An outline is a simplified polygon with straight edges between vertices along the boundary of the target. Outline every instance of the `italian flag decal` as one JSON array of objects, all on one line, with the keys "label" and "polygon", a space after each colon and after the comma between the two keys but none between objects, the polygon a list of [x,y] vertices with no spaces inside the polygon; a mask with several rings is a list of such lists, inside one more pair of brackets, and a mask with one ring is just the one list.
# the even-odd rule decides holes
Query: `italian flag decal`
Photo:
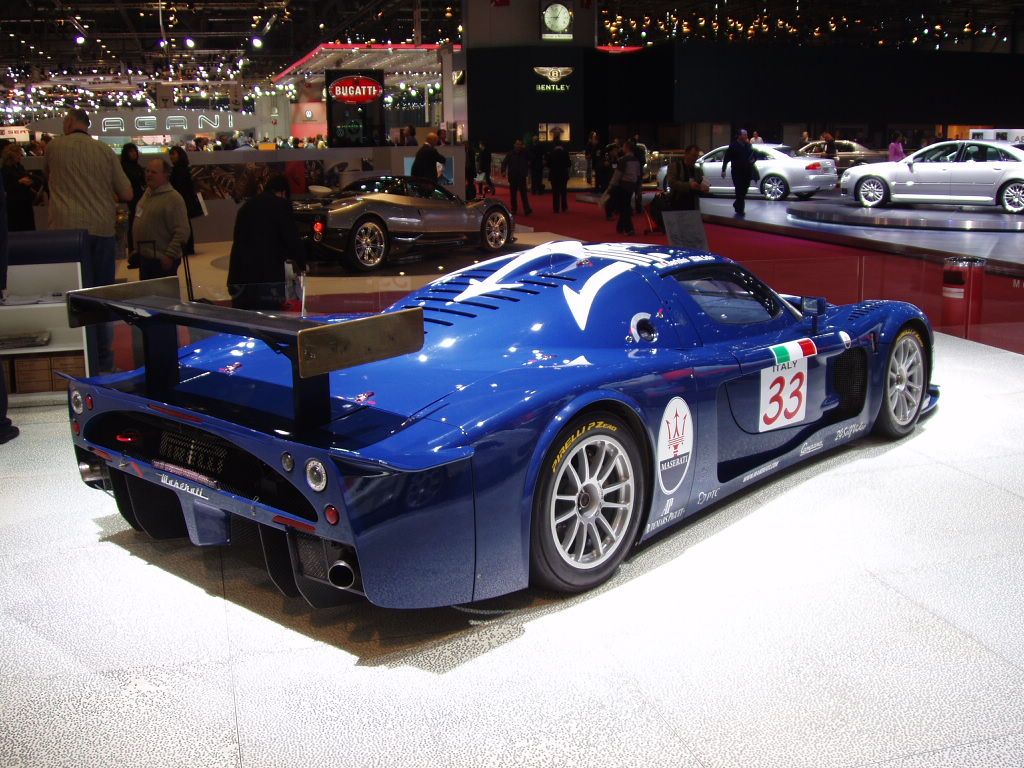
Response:
[{"label": "italian flag decal", "polygon": [[770,347],[770,350],[774,357],[776,365],[809,357],[817,356],[817,349],[813,340],[809,338],[804,338],[799,340],[783,344]]}]

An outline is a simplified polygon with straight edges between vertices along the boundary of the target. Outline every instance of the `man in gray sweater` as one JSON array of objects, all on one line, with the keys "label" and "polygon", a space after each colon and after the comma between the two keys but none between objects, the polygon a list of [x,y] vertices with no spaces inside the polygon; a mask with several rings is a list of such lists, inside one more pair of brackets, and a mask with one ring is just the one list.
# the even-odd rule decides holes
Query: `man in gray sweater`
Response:
[{"label": "man in gray sweater", "polygon": [[165,157],[149,160],[145,172],[147,188],[137,205],[133,230],[133,248],[139,256],[140,280],[176,275],[182,256],[182,247],[191,235],[185,201],[170,183],[171,164]]}]

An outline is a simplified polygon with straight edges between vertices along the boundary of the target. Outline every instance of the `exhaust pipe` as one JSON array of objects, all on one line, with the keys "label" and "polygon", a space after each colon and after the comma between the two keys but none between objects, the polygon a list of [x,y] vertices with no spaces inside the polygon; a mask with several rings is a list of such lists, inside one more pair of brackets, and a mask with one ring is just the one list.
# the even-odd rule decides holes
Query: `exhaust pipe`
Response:
[{"label": "exhaust pipe", "polygon": [[343,560],[337,560],[328,568],[328,581],[335,587],[342,589],[351,589],[356,585],[357,579],[357,574],[353,566]]},{"label": "exhaust pipe", "polygon": [[98,463],[94,464],[89,462],[80,462],[78,466],[82,480],[88,484],[95,483],[99,483],[104,480],[103,465]]}]

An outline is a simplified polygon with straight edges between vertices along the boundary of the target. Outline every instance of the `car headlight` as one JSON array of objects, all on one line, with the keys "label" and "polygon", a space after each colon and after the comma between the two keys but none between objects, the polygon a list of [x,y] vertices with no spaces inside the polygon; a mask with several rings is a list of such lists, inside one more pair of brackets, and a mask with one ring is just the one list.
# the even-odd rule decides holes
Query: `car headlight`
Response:
[{"label": "car headlight", "polygon": [[845,181],[851,176],[851,172],[848,168],[848,170],[844,171],[841,178],[841,181]]},{"label": "car headlight", "polygon": [[305,464],[306,480],[310,488],[316,492],[320,492],[324,491],[328,483],[328,478],[325,466],[322,462],[317,459],[311,459]]}]

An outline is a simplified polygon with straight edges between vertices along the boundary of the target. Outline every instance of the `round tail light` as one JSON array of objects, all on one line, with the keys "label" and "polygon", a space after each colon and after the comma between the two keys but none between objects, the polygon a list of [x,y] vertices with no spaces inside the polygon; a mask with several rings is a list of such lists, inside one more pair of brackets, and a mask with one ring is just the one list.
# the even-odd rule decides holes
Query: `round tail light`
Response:
[{"label": "round tail light", "polygon": [[75,414],[80,415],[84,412],[85,405],[83,396],[81,394],[78,390],[72,390],[70,396],[70,402],[72,410]]},{"label": "round tail light", "polygon": [[316,492],[322,492],[327,487],[328,479],[326,469],[322,462],[316,459],[311,459],[305,464],[306,480],[310,488]]},{"label": "round tail light", "polygon": [[333,505],[327,505],[324,510],[324,515],[327,522],[331,525],[337,525],[340,519],[340,515],[338,509]]}]

